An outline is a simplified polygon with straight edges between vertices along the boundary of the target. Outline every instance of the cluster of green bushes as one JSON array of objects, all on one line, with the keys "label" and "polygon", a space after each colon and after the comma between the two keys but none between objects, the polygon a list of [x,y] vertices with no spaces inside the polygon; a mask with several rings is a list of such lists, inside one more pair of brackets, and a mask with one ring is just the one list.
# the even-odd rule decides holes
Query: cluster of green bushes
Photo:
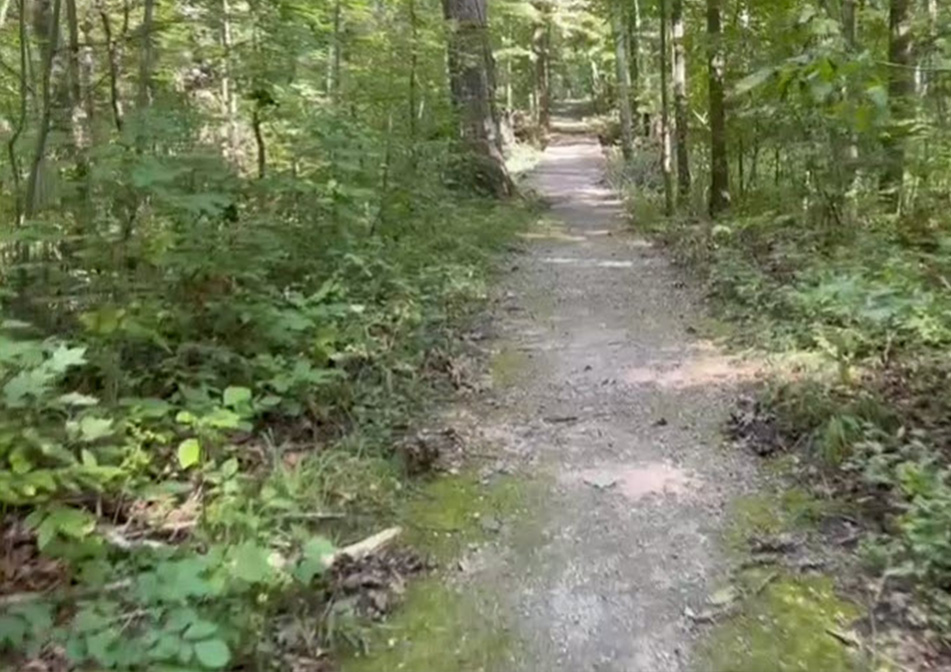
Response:
[{"label": "cluster of green bushes", "polygon": [[[275,657],[277,633],[291,618],[320,613],[322,592],[312,582],[323,573],[334,532],[318,514],[368,512],[387,518],[388,495],[400,488],[390,446],[395,425],[405,425],[433,384],[426,356],[452,347],[450,330],[483,298],[492,258],[526,220],[521,207],[469,198],[434,184],[389,199],[390,211],[361,232],[354,221],[339,227],[348,207],[355,213],[359,200],[338,184],[333,194],[277,193],[282,181],[235,185],[227,192],[191,194],[180,167],[145,156],[133,176],[149,194],[151,220],[165,232],[131,269],[104,266],[71,297],[65,289],[77,280],[77,267],[45,273],[43,287],[64,288],[60,303],[37,297],[31,283],[26,307],[12,295],[0,327],[0,501],[23,566],[49,569],[37,579],[8,577],[7,587],[24,589],[2,598],[0,649],[23,657],[64,656],[74,664],[102,669],[219,669],[235,661]],[[90,235],[76,249],[79,258],[110,253]],[[322,643],[320,618],[308,621]],[[353,522],[335,530],[360,531]]]}]

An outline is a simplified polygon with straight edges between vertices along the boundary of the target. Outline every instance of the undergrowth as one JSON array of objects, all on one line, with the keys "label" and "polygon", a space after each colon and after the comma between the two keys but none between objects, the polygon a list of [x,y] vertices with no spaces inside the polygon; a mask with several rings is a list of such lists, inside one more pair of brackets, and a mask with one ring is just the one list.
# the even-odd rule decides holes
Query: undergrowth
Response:
[{"label": "undergrowth", "polygon": [[305,217],[295,227],[282,215],[255,209],[225,228],[198,215],[187,239],[170,240],[161,262],[143,271],[165,273],[164,291],[107,293],[108,298],[74,306],[54,337],[42,322],[8,318],[0,324],[0,499],[4,522],[0,627],[0,650],[7,659],[115,670],[282,669],[282,656],[297,654],[319,658],[331,639],[325,631],[326,587],[322,579],[335,546],[358,538],[397,514],[406,486],[393,446],[436,387],[446,384],[442,370],[453,349],[453,332],[483,299],[494,256],[526,222],[532,208],[433,191],[417,193],[417,204],[393,200],[403,211],[364,235],[341,234]]}]

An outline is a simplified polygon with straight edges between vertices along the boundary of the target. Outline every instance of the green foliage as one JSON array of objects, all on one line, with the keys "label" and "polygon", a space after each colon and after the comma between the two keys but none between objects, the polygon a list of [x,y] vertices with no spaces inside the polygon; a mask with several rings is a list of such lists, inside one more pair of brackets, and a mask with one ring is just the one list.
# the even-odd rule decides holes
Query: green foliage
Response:
[{"label": "green foliage", "polygon": [[[54,651],[78,669],[153,670],[266,669],[289,651],[316,652],[327,612],[325,561],[336,539],[359,536],[396,511],[405,490],[392,459],[393,438],[433,391],[430,351],[451,349],[453,330],[481,303],[495,256],[532,213],[526,205],[486,201],[452,186],[458,128],[447,85],[445,20],[435,2],[250,2],[122,3],[79,1],[64,5],[56,27],[16,3],[0,3],[0,115],[0,284],[0,506],[24,537],[25,562],[51,568],[50,584],[0,587],[27,596],[0,617],[0,656],[17,662]],[[534,71],[527,53],[512,51],[514,76]],[[61,37],[53,58],[44,61],[47,28]],[[288,642],[289,621],[297,619],[307,642]]]}]

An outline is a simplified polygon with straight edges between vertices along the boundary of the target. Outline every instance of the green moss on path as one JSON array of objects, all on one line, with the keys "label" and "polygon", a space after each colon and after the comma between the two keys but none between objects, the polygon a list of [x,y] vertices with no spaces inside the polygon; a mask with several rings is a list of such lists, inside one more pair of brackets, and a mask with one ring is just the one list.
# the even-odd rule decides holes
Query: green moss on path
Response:
[{"label": "green moss on path", "polygon": [[476,672],[498,671],[508,658],[512,643],[510,635],[502,625],[504,617],[495,606],[475,595],[445,585],[441,577],[436,576],[414,583],[408,590],[404,605],[388,622],[374,629],[365,654],[354,656],[342,662],[342,672]]},{"label": "green moss on path", "polygon": [[[431,576],[412,582],[399,609],[383,624],[370,630],[365,652],[351,655],[342,661],[342,672],[476,672],[503,671],[514,652],[513,641],[506,627],[506,616],[495,601],[468,586],[457,587],[440,571]],[[451,567],[470,545],[485,543],[500,534],[506,534],[517,548],[520,539],[529,538],[535,529],[534,512],[535,481],[512,476],[499,477],[486,484],[475,473],[466,473],[441,477],[425,483],[400,511],[400,519],[407,529],[407,542],[433,558],[443,567]]]},{"label": "green moss on path", "polygon": [[744,604],[739,615],[715,629],[700,651],[701,672],[857,672],[862,667],[852,651],[832,633],[847,631],[849,624],[860,616],[860,609],[837,596],[831,579],[824,577],[802,577],[784,576],[772,581],[760,573],[752,573],[747,577],[748,583],[770,581],[768,585]]}]

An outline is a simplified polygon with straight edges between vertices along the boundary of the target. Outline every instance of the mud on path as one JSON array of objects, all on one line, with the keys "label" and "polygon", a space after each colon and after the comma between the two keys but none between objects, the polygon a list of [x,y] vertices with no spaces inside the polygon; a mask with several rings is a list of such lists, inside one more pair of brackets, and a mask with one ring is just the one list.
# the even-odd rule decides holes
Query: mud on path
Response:
[{"label": "mud on path", "polygon": [[595,137],[573,132],[556,137],[530,182],[552,205],[542,225],[526,235],[528,250],[506,281],[493,328],[495,389],[478,415],[482,435],[501,450],[505,460],[542,477],[543,484],[534,539],[528,543],[505,535],[470,561],[472,583],[495,598],[517,642],[503,672],[675,672],[689,669],[696,630],[684,616],[687,606],[698,611],[724,568],[719,548],[722,517],[730,500],[753,486],[750,460],[722,446],[722,422],[750,370],[692,334],[703,308],[660,252],[626,230],[620,203],[604,184],[602,151]]}]

